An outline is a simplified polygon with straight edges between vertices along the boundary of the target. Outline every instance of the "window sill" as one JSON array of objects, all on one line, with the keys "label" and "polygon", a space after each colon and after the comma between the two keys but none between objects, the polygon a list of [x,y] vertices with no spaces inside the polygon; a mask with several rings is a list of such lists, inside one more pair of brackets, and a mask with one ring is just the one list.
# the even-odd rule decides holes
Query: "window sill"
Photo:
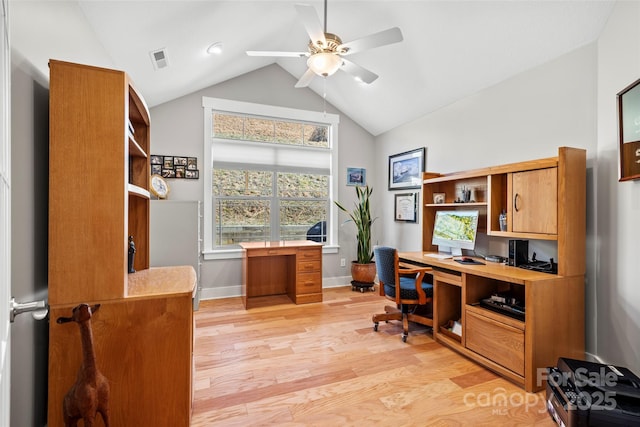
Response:
[{"label": "window sill", "polygon": [[[242,254],[242,249],[238,248],[231,249],[220,249],[202,252],[204,260],[212,260],[235,259],[241,259],[243,255]],[[323,254],[331,254],[338,253],[339,245],[325,245],[322,250]]]}]

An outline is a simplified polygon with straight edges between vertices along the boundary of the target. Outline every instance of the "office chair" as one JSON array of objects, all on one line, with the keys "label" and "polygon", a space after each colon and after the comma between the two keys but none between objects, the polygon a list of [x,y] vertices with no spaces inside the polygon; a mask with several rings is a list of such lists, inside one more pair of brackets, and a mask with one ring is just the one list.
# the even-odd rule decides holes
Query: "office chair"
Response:
[{"label": "office chair", "polygon": [[377,272],[380,284],[380,295],[396,303],[396,307],[385,305],[385,313],[373,315],[374,331],[378,330],[379,321],[402,320],[403,326],[402,341],[406,342],[408,335],[408,322],[410,321],[433,327],[433,319],[419,312],[424,310],[427,303],[432,303],[433,293],[433,285],[429,283],[423,283],[423,279],[426,273],[431,271],[431,267],[408,266],[400,265],[397,249],[388,247],[376,247],[374,251]]}]

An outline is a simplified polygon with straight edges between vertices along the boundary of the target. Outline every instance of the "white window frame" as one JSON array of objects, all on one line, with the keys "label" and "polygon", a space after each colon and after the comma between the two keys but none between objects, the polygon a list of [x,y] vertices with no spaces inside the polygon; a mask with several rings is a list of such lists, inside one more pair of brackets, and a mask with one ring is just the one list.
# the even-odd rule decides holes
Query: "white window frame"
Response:
[{"label": "white window frame", "polygon": [[214,111],[260,116],[277,119],[317,123],[328,125],[329,131],[328,139],[331,155],[329,181],[329,221],[327,233],[327,241],[323,246],[323,253],[338,253],[338,212],[334,202],[338,194],[337,188],[338,160],[338,135],[339,115],[329,113],[260,104],[218,98],[202,97],[204,129],[204,165],[202,173],[204,181],[203,210],[204,220],[203,232],[204,260],[237,258],[241,258],[243,251],[239,248],[215,248],[213,240],[212,172],[212,146],[213,142],[212,115]]}]

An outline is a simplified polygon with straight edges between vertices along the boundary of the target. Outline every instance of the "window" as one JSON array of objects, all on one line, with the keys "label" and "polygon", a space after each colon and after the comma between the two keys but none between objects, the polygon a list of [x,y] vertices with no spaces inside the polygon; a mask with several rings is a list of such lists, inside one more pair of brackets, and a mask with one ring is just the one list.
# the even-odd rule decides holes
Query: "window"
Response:
[{"label": "window", "polygon": [[205,155],[204,234],[206,259],[239,255],[238,243],[248,241],[306,240],[310,231],[324,236],[310,236],[315,241],[325,240],[325,247],[332,247],[337,240],[336,213],[332,199],[336,180],[331,177],[337,163],[337,115],[219,99],[203,98],[205,135],[204,148]]}]

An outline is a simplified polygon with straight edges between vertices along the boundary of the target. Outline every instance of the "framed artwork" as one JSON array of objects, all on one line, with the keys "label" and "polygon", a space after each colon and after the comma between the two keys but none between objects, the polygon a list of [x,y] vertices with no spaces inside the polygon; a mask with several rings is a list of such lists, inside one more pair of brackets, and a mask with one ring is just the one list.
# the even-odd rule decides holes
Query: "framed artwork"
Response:
[{"label": "framed artwork", "polygon": [[388,190],[420,188],[422,184],[422,176],[425,166],[425,147],[389,156],[389,177]]},{"label": "framed artwork", "polygon": [[640,78],[617,94],[620,144],[619,150],[620,162],[620,176],[619,181],[623,181],[640,179]]},{"label": "framed artwork", "polygon": [[177,156],[169,155],[152,155],[150,156],[151,172],[152,175],[158,175],[164,178],[176,178],[197,179],[199,178],[199,174],[196,157]]},{"label": "framed artwork", "polygon": [[443,204],[445,203],[446,193],[433,193],[433,203],[436,204]]},{"label": "framed artwork", "polygon": [[347,170],[347,186],[366,186],[366,170],[363,168],[352,168],[348,167]]},{"label": "framed artwork", "polygon": [[417,222],[417,198],[418,193],[414,193],[396,194],[395,199],[394,217],[395,221],[406,222]]}]

